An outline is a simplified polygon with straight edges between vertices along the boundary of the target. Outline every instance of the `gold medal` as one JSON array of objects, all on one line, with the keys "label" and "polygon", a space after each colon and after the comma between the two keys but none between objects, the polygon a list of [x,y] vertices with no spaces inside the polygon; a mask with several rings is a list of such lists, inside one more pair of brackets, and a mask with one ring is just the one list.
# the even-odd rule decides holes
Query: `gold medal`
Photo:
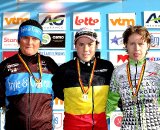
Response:
[{"label": "gold medal", "polygon": [[93,64],[93,66],[90,76],[89,83],[87,88],[86,90],[83,84],[81,79],[80,68],[79,60],[77,58],[77,68],[78,74],[78,78],[82,92],[83,93],[82,98],[84,100],[88,100],[88,92],[91,86],[94,74],[94,72],[96,64],[96,57]]},{"label": "gold medal", "polygon": [[145,69],[146,61],[145,61],[141,69],[140,76],[138,80],[138,84],[135,83],[135,86],[133,87],[131,79],[130,66],[129,61],[128,64],[126,66],[127,71],[127,75],[130,88],[130,89],[132,93],[132,99],[134,103],[137,103],[137,95],[140,88],[141,83],[143,79]]},{"label": "gold medal", "polygon": [[36,82],[36,86],[37,88],[41,88],[42,87],[41,82]]},{"label": "gold medal", "polygon": [[36,83],[36,87],[39,88],[43,87],[42,86],[41,82],[42,78],[42,67],[41,62],[40,55],[38,52],[38,65],[39,69],[38,67],[40,77],[38,78],[35,77],[32,72],[28,65],[26,63],[23,59],[19,53],[18,56],[20,60],[23,64],[26,69],[29,73],[34,79]]},{"label": "gold medal", "polygon": [[137,96],[135,94],[133,97],[132,95],[132,99],[134,103],[137,103]]},{"label": "gold medal", "polygon": [[136,92],[136,88],[135,86],[132,90],[135,95]]},{"label": "gold medal", "polygon": [[82,96],[82,97],[84,100],[88,100],[88,94],[85,94],[85,92]]}]

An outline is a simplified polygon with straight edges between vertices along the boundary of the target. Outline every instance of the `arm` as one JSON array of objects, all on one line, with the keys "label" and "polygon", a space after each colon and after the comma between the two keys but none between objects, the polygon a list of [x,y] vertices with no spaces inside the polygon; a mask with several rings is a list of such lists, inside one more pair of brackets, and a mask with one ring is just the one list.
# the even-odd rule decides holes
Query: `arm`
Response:
[{"label": "arm", "polygon": [[64,83],[63,79],[63,75],[64,71],[61,66],[57,69],[57,70],[52,79],[53,85],[52,87],[54,92],[54,98],[56,98],[56,97],[62,100],[64,100],[64,95],[63,90],[64,86],[63,88],[63,81]]},{"label": "arm", "polygon": [[5,69],[3,64],[1,62],[0,67],[0,71],[1,69],[0,74],[0,107],[4,107],[5,105],[5,80],[4,69]]},{"label": "arm", "polygon": [[114,111],[118,106],[118,101],[120,100],[120,96],[118,90],[118,83],[116,77],[115,71],[114,71],[111,79],[110,88],[108,96],[107,105],[106,109],[107,108],[106,112],[107,118],[110,114],[110,113]]},{"label": "arm", "polygon": [[0,107],[4,107],[5,105],[5,91],[4,87],[0,82]]},{"label": "arm", "polygon": [[62,72],[59,66],[58,68],[58,66],[54,60],[52,58],[48,57],[47,61],[48,61],[47,65],[49,66],[47,66],[50,71],[51,71],[53,75],[52,80],[52,87],[54,94],[54,100],[56,97],[62,100],[64,100],[63,92],[62,85],[63,81],[62,78],[62,74],[63,70]]}]

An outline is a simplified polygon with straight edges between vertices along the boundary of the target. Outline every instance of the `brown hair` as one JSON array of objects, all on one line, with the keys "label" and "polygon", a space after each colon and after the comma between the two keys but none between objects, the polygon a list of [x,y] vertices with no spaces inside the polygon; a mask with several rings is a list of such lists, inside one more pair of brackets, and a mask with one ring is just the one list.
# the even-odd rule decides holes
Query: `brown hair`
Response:
[{"label": "brown hair", "polygon": [[148,43],[146,44],[151,44],[151,37],[148,31],[145,27],[141,26],[129,26],[124,32],[122,36],[123,38],[123,43],[125,46],[126,47],[128,40],[129,36],[133,34],[134,33],[136,33],[142,36],[142,39]]}]

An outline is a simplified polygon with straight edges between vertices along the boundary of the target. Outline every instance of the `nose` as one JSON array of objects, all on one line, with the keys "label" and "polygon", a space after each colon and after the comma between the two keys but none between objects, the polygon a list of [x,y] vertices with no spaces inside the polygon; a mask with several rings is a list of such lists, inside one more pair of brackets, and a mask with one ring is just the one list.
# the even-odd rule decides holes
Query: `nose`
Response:
[{"label": "nose", "polygon": [[139,45],[137,44],[135,44],[135,49],[136,51],[139,50]]},{"label": "nose", "polygon": [[32,44],[33,42],[33,41],[32,37],[28,37],[28,44]]},{"label": "nose", "polygon": [[84,47],[84,51],[88,51],[89,49],[88,45],[85,45]]}]

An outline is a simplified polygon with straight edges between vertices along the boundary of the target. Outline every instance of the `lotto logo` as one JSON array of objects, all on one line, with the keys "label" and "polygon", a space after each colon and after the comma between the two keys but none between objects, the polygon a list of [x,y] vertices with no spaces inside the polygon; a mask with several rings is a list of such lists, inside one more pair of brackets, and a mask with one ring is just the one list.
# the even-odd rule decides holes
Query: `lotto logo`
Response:
[{"label": "lotto logo", "polygon": [[100,13],[98,12],[75,12],[73,16],[73,29],[79,29],[83,27],[86,27],[94,29],[100,29]]},{"label": "lotto logo", "polygon": [[80,16],[76,16],[75,23],[77,25],[85,24],[86,25],[94,25],[100,21],[98,19],[94,19],[91,17],[85,17],[84,19],[80,18],[78,17]]}]

